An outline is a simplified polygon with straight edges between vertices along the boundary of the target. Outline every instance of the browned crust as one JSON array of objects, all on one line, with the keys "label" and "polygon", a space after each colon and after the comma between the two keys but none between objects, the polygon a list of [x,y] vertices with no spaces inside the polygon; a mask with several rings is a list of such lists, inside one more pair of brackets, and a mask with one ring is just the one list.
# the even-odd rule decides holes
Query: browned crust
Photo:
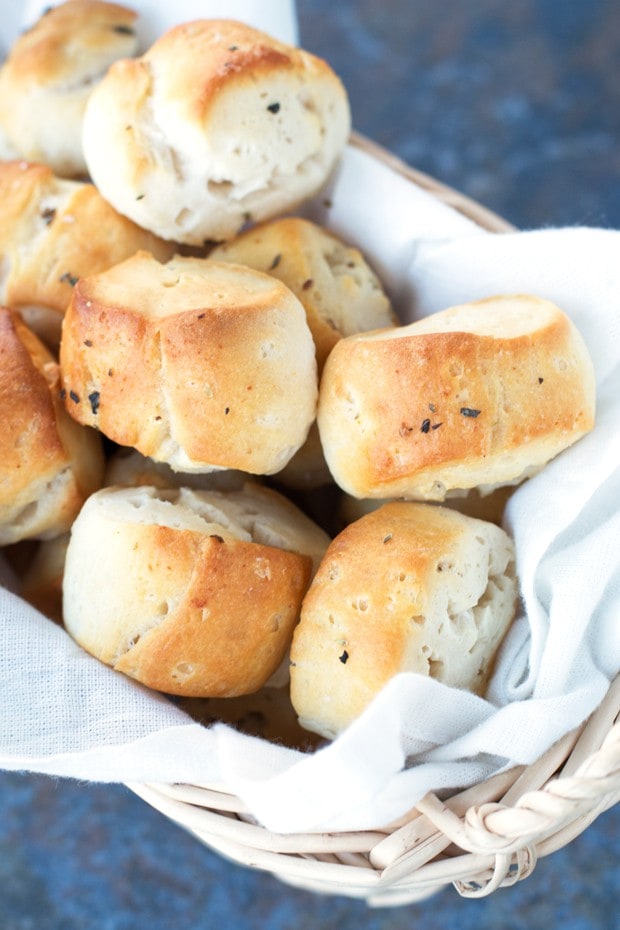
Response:
[{"label": "browned crust", "polygon": [[[316,391],[312,343],[301,305],[282,283],[248,269],[239,269],[241,283],[223,282],[224,306],[218,307],[219,295],[214,285],[207,280],[197,307],[190,296],[179,297],[179,307],[159,316],[150,312],[148,302],[168,299],[144,288],[145,274],[158,281],[165,272],[141,252],[115,270],[127,280],[126,294],[112,302],[107,292],[105,274],[82,279],[76,284],[64,322],[60,355],[67,411],[80,423],[96,427],[119,444],[133,446],[145,455],[157,457],[162,441],[172,437],[193,462],[259,472],[258,463],[276,456],[291,431],[291,381],[280,372],[291,372],[294,358],[300,359],[299,376],[302,389]],[[259,347],[270,340],[287,340],[278,361],[267,369]],[[288,422],[279,429],[257,425],[257,417],[276,409]],[[247,278],[264,280],[260,289],[252,290]],[[261,442],[273,444],[273,449],[261,448]],[[293,332],[302,344],[292,345]],[[311,402],[304,396],[304,406],[310,410]],[[227,275],[234,266],[224,265]]]},{"label": "browned crust", "polygon": [[[177,99],[187,98],[187,105],[194,118],[205,121],[211,107],[222,99],[222,92],[259,77],[280,74],[284,71],[302,72],[307,69],[332,75],[331,70],[323,60],[293,46],[287,45],[260,31],[237,21],[211,19],[188,22],[168,30],[147,52],[143,59],[172,69],[167,75],[168,94]],[[191,97],[186,96],[188,87],[193,89]]]},{"label": "browned crust", "polygon": [[[97,428],[121,445],[135,447],[144,446],[143,454],[148,455],[161,430],[160,424],[164,416],[158,375],[160,367],[161,353],[158,335],[150,332],[147,321],[139,315],[128,312],[122,307],[113,307],[95,298],[86,279],[82,279],[76,286],[74,295],[64,319],[60,356],[65,404],[69,413],[77,422]],[[98,393],[96,405],[88,397]]]},{"label": "browned crust", "polygon": [[30,29],[17,38],[10,51],[6,66],[11,80],[44,85],[74,76],[76,66],[75,49],[72,44],[76,39],[83,47],[85,56],[95,55],[110,48],[115,41],[115,27],[119,27],[116,42],[122,48],[126,43],[126,30],[132,30],[138,15],[135,11],[120,5],[99,0],[70,0],[48,10]]},{"label": "browned crust", "polygon": [[[330,544],[303,603],[301,622],[291,647],[291,663],[302,663],[306,660],[304,643],[324,642],[322,653],[324,666],[333,668],[335,675],[346,675],[344,653],[355,651],[357,675],[351,694],[351,708],[359,703],[356,713],[394,675],[403,669],[403,658],[415,634],[411,616],[425,612],[427,595],[426,577],[434,574],[437,561],[453,548],[463,531],[461,518],[433,505],[391,503],[349,525]],[[425,545],[412,544],[417,519]],[[372,609],[359,602],[360,589]],[[337,615],[337,622],[331,626],[330,611]],[[294,704],[296,687],[293,680]]]},{"label": "browned crust", "polygon": [[177,584],[175,577],[190,576],[180,601],[160,625],[145,633],[113,666],[158,691],[191,696],[232,696],[257,691],[277,668],[287,649],[311,572],[311,558],[256,544],[156,526],[151,526],[140,537],[149,548],[149,569],[161,578],[169,573],[171,587]]},{"label": "browned crust", "polygon": [[11,504],[36,480],[50,480],[69,463],[58,433],[55,411],[50,389],[58,377],[58,367],[53,358],[27,329],[15,313],[5,308],[0,308],[0,421],[2,425],[0,432],[0,460],[1,464],[0,503]]},{"label": "browned crust", "polygon": [[78,278],[100,272],[123,260],[139,249],[145,249],[163,261],[172,255],[174,247],[141,228],[115,211],[101,196],[93,185],[74,182],[74,192],[63,207],[48,216],[42,229],[46,200],[57,191],[57,180],[51,169],[44,165],[17,161],[0,163],[0,197],[3,207],[0,223],[0,247],[10,266],[3,300],[14,308],[33,304],[48,307],[62,316],[71,298],[74,285]]},{"label": "browned crust", "polygon": [[[441,332],[405,335],[400,338],[368,341],[354,337],[340,341],[333,349],[324,370],[319,403],[319,424],[329,463],[330,437],[341,435],[335,424],[353,393],[358,399],[365,432],[343,419],[338,422],[352,439],[351,444],[334,454],[339,475],[349,472],[360,491],[389,491],[390,484],[433,469],[441,480],[441,468],[487,461],[492,469],[493,460],[549,436],[549,457],[593,427],[593,404],[584,380],[583,357],[574,351],[573,330],[568,319],[559,310],[552,319],[534,332],[509,339],[464,332]],[[486,483],[494,483],[491,472]],[[565,367],[556,362],[565,358]]]}]

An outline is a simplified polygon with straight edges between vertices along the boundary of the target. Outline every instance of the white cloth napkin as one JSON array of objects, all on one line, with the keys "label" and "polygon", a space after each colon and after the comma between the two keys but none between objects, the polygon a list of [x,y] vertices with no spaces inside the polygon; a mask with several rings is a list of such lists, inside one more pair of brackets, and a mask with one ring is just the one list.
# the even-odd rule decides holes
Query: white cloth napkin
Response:
[{"label": "white cloth napkin", "polygon": [[594,229],[556,229],[492,236],[362,151],[349,147],[334,183],[307,211],[363,250],[386,282],[404,321],[467,300],[499,293],[531,292],[555,301],[572,317],[586,339],[597,370],[598,410],[596,429],[514,493],[505,522],[516,543],[524,609],[502,649],[488,701],[411,674],[396,677],[362,716],[337,741],[310,756],[243,735],[222,724],[206,728],[194,723],[172,704],[105,667],[81,651],[64,632],[13,595],[6,565],[0,596],[0,767],[96,781],[222,783],[240,795],[260,822],[280,832],[378,827],[408,810],[426,791],[471,785],[507,764],[532,762],[557,739],[591,714],[620,667],[620,232]]}]

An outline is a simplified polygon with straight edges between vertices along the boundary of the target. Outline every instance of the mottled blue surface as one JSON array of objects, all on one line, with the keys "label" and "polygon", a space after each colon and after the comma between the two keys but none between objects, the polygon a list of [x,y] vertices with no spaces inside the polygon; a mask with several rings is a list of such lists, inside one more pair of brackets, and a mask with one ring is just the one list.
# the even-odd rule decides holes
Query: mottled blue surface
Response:
[{"label": "mottled blue surface", "polygon": [[[328,58],[345,81],[351,97],[356,128],[397,153],[408,162],[483,202],[521,227],[579,223],[620,227],[620,5],[614,0],[442,0],[336,2],[300,0],[302,44]],[[480,901],[463,900],[450,888],[425,903],[396,909],[369,910],[364,904],[339,897],[322,897],[289,888],[274,878],[225,862],[120,786],[93,786],[0,772],[0,930],[141,930],[248,928],[276,930],[406,930],[492,930],[618,930],[617,904],[620,890],[620,807],[605,813],[575,842],[540,862],[531,878]]]},{"label": "mottled blue surface", "polygon": [[606,813],[573,843],[539,862],[532,876],[511,889],[501,889],[482,900],[464,900],[450,887],[423,903],[399,908],[369,909],[364,903],[342,897],[327,897],[289,888],[273,877],[232,864],[220,858],[120,786],[86,786],[47,778],[0,773],[0,929],[8,930],[74,930],[93,927],[97,930],[178,930],[233,930],[246,927],[255,930],[376,930],[457,930],[617,930],[620,923],[617,915],[620,807]]},{"label": "mottled blue surface", "polygon": [[356,128],[388,147],[410,163],[490,206],[521,227],[563,224],[620,225],[620,11],[616,0],[520,0],[516,3],[493,0],[432,0],[331,3],[302,1],[300,5],[303,41],[312,51],[327,52],[350,92]]}]

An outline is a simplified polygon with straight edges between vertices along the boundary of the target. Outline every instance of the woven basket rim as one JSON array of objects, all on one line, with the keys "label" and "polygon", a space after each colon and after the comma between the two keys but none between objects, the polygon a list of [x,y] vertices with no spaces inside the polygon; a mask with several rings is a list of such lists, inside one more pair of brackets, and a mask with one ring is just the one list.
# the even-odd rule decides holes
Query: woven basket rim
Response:
[{"label": "woven basket rim", "polygon": [[[395,906],[422,900],[451,883],[462,897],[482,897],[529,877],[539,859],[567,845],[602,813],[620,801],[620,675],[612,683],[603,701],[588,720],[555,743],[537,762],[527,766],[516,766],[441,801],[432,791],[394,823],[375,830],[320,833],[276,834],[257,823],[241,800],[225,785],[171,785],[126,783],[130,790],[212,849],[239,864],[270,872],[286,883],[307,890],[364,899],[372,906]],[[354,131],[349,142],[492,233],[514,232],[515,227],[492,211],[427,174],[413,168],[381,146]]]},{"label": "woven basket rim", "polygon": [[350,145],[367,153],[420,188],[428,192],[489,232],[514,232],[516,227],[489,209],[428,174],[412,167],[382,146],[355,130],[350,137]]}]

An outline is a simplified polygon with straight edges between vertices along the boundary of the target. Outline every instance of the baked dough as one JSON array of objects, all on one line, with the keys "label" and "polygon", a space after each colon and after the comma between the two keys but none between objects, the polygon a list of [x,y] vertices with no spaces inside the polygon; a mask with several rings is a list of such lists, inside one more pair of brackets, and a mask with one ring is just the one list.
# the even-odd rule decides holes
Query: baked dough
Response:
[{"label": "baked dough", "polygon": [[484,693],[496,651],[515,614],[517,596],[513,543],[501,528],[437,505],[411,502],[388,503],[348,526],[330,545],[302,605],[301,620],[295,632],[291,649],[291,700],[304,727],[331,739],[354,721],[391,678],[403,671],[433,677],[449,686]]},{"label": "baked dough", "polygon": [[90,97],[84,120],[83,144],[89,172],[100,191],[120,212],[164,238],[194,245],[232,237],[247,223],[282,214],[316,193],[330,175],[348,139],[351,125],[348,98],[341,82],[325,61],[238,22],[226,20],[199,20],[176,26],[161,36],[141,58],[115,62]]},{"label": "baked dough", "polygon": [[95,432],[80,426],[66,413],[59,396],[60,380],[58,364],[46,348],[13,311],[0,307],[0,545],[8,545],[22,540],[51,538],[67,531],[87,496],[101,486],[104,462],[100,438]]},{"label": "baked dough", "polygon": [[270,474],[280,470],[305,440],[316,411],[318,391],[314,346],[301,303],[280,281],[245,267],[196,258],[176,257],[164,265],[142,251],[108,271],[77,282],[64,321],[60,355],[67,410],[81,423],[99,428],[110,439],[183,472],[205,472],[216,468],[233,469],[255,474]]},{"label": "baked dough", "polygon": [[62,177],[85,176],[86,168],[82,145],[82,121],[88,98],[113,61],[137,54],[137,39],[134,27],[137,14],[124,6],[99,0],[70,0],[57,6],[49,8],[34,25],[16,39],[0,71],[0,123],[9,142],[19,157],[48,165]]},{"label": "baked dough", "polygon": [[92,184],[58,178],[48,166],[20,161],[0,163],[0,253],[3,259],[0,268],[0,302],[19,310],[27,323],[52,348],[57,349],[63,315],[71,298],[73,287],[79,278],[102,271],[143,249],[164,260],[172,256],[174,247],[140,228],[116,212],[102,197]]},{"label": "baked dough", "polygon": [[313,523],[277,493],[249,484],[241,492],[165,491],[152,488],[106,488],[89,497],[73,526],[67,553],[63,589],[65,627],[82,647],[105,663],[148,686],[167,693],[198,697],[234,696],[259,690],[277,669],[286,653],[313,568],[329,541]]},{"label": "baked dough", "polygon": [[525,479],[590,430],[594,426],[595,388],[593,365],[583,339],[568,317],[553,303],[530,295],[495,297],[447,309],[404,327],[349,337],[336,343],[323,370],[318,413],[319,431],[328,467],[341,488],[356,497],[443,500],[449,492],[481,486],[484,492]]}]

